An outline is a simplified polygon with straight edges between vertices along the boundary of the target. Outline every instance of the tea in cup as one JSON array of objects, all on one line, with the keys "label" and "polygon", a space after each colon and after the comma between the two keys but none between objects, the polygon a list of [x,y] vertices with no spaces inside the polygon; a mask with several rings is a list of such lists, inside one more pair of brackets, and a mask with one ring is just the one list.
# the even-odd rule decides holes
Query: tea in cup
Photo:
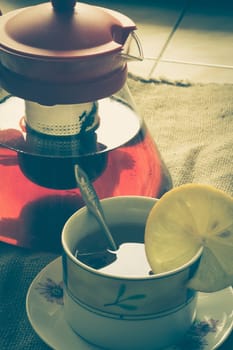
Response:
[{"label": "tea in cup", "polygon": [[64,313],[66,321],[75,332],[87,341],[102,348],[116,350],[160,349],[174,344],[182,338],[191,326],[195,318],[196,310],[197,292],[186,287],[187,282],[193,275],[198,264],[199,256],[197,255],[186,264],[174,270],[165,273],[153,274],[147,261],[144,248],[144,229],[149,212],[156,203],[156,199],[138,196],[125,196],[105,199],[101,201],[107,222],[113,237],[119,249],[115,252],[108,250],[108,243],[95,218],[85,207],[74,213],[65,224],[62,234],[63,256],[64,302]]}]

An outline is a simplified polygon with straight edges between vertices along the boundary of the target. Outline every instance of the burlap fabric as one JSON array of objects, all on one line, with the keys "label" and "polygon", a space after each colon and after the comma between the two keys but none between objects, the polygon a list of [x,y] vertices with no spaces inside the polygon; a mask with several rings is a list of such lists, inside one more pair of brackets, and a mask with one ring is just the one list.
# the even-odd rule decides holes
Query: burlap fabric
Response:
[{"label": "burlap fabric", "polygon": [[[130,79],[129,84],[139,109],[147,124],[154,138],[171,173],[175,186],[189,182],[209,183],[233,195],[233,164],[232,160],[233,142],[233,85],[187,85],[137,81]],[[56,254],[41,252],[34,252],[0,243],[0,350],[44,350],[49,349],[35,333],[28,322],[25,309],[25,300],[27,291],[33,279],[42,268],[55,258]],[[224,344],[220,349],[233,350],[233,335]]]}]

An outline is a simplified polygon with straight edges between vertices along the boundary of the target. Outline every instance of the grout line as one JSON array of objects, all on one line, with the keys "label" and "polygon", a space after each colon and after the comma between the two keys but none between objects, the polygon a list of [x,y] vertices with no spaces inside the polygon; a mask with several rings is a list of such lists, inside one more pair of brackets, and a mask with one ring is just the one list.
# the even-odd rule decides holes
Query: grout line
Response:
[{"label": "grout line", "polygon": [[148,79],[150,79],[159,62],[167,47],[171,39],[175,33],[181,22],[184,16],[186,11],[189,4],[189,0],[187,0],[187,1],[182,10],[173,28],[164,44],[158,57],[155,63],[151,69],[148,76]]},{"label": "grout line", "polygon": [[158,63],[160,62],[165,63],[171,63],[188,65],[201,66],[203,66],[215,68],[229,69],[233,69],[233,66],[231,65],[216,64],[200,62],[187,61],[172,59],[162,59],[150,57],[145,57],[144,60],[152,60]]},{"label": "grout line", "polygon": [[232,65],[214,64],[207,63],[201,62],[192,62],[179,60],[167,59],[163,59],[159,62],[170,63],[174,63],[190,65],[201,66],[203,66],[215,68],[229,69],[233,69],[233,67]]}]

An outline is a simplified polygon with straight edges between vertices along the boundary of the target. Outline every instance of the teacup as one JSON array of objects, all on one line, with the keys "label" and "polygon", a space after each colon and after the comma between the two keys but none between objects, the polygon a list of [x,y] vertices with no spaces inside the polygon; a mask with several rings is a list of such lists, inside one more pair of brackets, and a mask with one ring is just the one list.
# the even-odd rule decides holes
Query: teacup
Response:
[{"label": "teacup", "polygon": [[[125,271],[131,261],[136,262],[130,265],[139,265],[137,253],[130,256],[116,272],[111,272],[111,266],[117,261],[115,253],[107,252],[108,244],[94,216],[84,207],[73,214],[66,223],[62,231],[63,259],[64,298],[64,315],[68,323],[77,334],[89,342],[103,348],[116,350],[159,349],[177,343],[185,334],[191,326],[195,318],[196,310],[197,293],[186,287],[187,281],[192,277],[199,262],[199,253],[185,265],[172,271],[158,274],[151,274],[149,266],[144,272],[133,271],[133,273]],[[125,196],[105,199],[101,201],[108,225],[118,246],[123,247],[124,242],[135,242],[142,245],[144,240],[144,230],[147,216],[157,200],[149,197]],[[109,266],[103,267],[104,261],[96,262],[102,250],[111,256]],[[82,259],[90,252],[99,268],[94,267]],[[120,224],[120,228],[116,226]]]}]

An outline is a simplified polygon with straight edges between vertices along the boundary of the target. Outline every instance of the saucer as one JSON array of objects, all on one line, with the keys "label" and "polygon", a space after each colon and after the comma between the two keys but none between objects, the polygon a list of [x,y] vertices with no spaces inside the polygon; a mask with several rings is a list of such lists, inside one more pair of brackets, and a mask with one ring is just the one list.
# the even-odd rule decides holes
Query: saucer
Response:
[{"label": "saucer", "polygon": [[[26,305],[27,315],[30,322],[33,328],[38,335],[47,345],[56,350],[63,350],[67,349],[72,350],[88,350],[101,349],[98,347],[90,344],[73,332],[66,322],[63,315],[63,299],[62,276],[62,263],[60,257],[46,266],[36,277],[33,281],[27,293]],[[233,289],[230,287],[218,292],[208,294],[206,293],[199,293],[198,297],[196,321],[188,333],[179,345],[175,345],[165,350],[183,350],[187,349],[204,350],[213,350],[220,346],[230,334],[233,326]]]}]

